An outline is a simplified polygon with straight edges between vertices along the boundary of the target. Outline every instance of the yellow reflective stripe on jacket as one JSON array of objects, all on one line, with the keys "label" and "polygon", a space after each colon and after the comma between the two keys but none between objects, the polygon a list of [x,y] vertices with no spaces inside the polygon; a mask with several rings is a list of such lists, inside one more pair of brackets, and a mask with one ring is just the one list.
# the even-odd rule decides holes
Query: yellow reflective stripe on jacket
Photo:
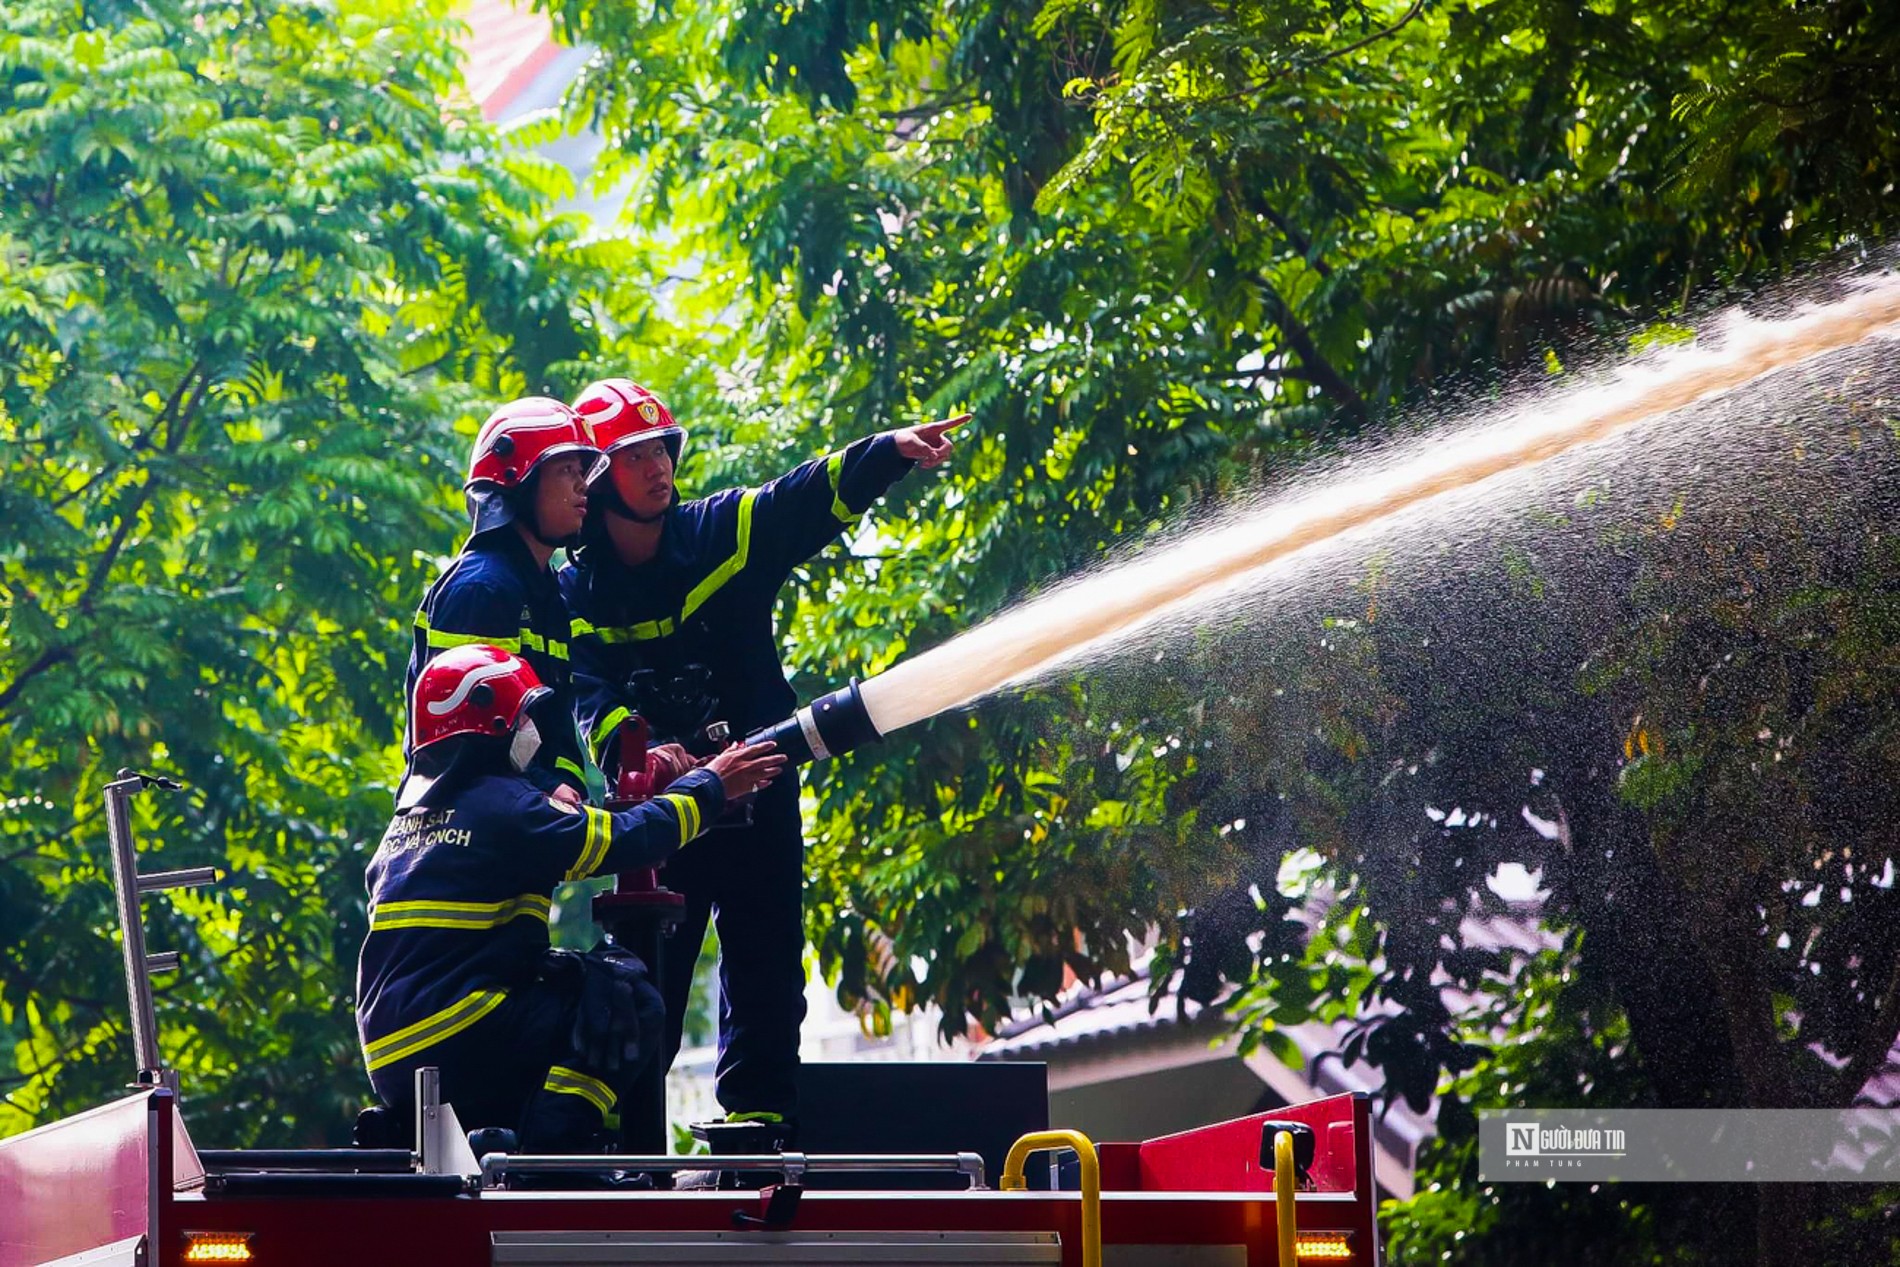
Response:
[{"label": "yellow reflective stripe on jacket", "polygon": [[504,638],[487,635],[463,634],[434,629],[431,625],[426,611],[418,610],[414,620],[415,628],[424,631],[426,645],[433,649],[441,650],[467,645],[490,645],[511,653],[518,654],[522,648],[520,638]]},{"label": "yellow reflective stripe on jacket", "polygon": [[678,617],[668,617],[621,626],[598,625],[577,617],[570,621],[570,638],[591,636],[608,645],[655,640],[671,636],[681,624],[709,600],[728,581],[742,570],[748,562],[754,504],[759,490],[749,489],[742,494],[739,506],[736,549],[688,593]]},{"label": "yellow reflective stripe on jacket", "polygon": [[597,1108],[604,1118],[610,1114],[617,1097],[611,1088],[600,1080],[570,1068],[556,1065],[549,1068],[543,1089],[552,1093],[571,1094],[581,1097]]},{"label": "yellow reflective stripe on jacket", "polygon": [[826,464],[827,477],[833,493],[831,513],[843,524],[850,525],[860,517],[860,513],[851,511],[841,497],[841,480],[844,451],[838,451],[829,455]]},{"label": "yellow reflective stripe on jacket", "polygon": [[562,878],[567,881],[585,879],[593,874],[601,864],[611,843],[613,826],[611,815],[605,811],[591,806],[581,806],[586,819],[586,837],[581,853]]},{"label": "yellow reflective stripe on jacket", "polygon": [[412,1055],[467,1029],[496,1008],[506,997],[506,991],[478,989],[454,1003],[411,1025],[365,1044],[363,1049],[368,1071],[373,1071]]},{"label": "yellow reflective stripe on jacket", "polygon": [[376,904],[371,908],[369,928],[372,932],[406,928],[485,929],[499,927],[521,916],[530,916],[547,923],[551,910],[551,899],[545,894],[525,893],[512,898],[491,902],[412,900]]},{"label": "yellow reflective stripe on jacket", "polygon": [[740,501],[735,552],[723,562],[688,593],[680,617],[681,621],[687,619],[729,580],[745,567],[749,554],[753,509],[758,490],[749,488],[742,496]]},{"label": "yellow reflective stripe on jacket", "polygon": [[674,793],[662,793],[654,799],[671,804],[680,822],[681,830],[680,844],[683,845],[700,834],[700,824],[701,816],[696,800],[690,795]]},{"label": "yellow reflective stripe on jacket", "polygon": [[425,632],[427,647],[440,650],[467,645],[490,645],[514,654],[520,654],[524,648],[547,655],[551,658],[565,660],[569,658],[569,645],[557,639],[547,639],[527,626],[520,628],[516,637],[508,638],[490,635],[457,633],[435,629],[430,623],[427,611],[418,610],[414,621],[415,627]]},{"label": "yellow reflective stripe on jacket", "polygon": [[569,648],[567,644],[556,639],[546,639],[531,629],[525,627],[520,630],[520,644],[523,648],[543,653],[551,658],[564,660],[569,659]]},{"label": "yellow reflective stripe on jacket", "polygon": [[589,631],[602,642],[610,645],[631,642],[653,640],[667,636],[674,632],[675,625],[671,617],[655,621],[642,622],[629,626],[612,626],[590,627]]},{"label": "yellow reflective stripe on jacket", "polygon": [[592,748],[596,754],[600,752],[604,743],[611,737],[618,726],[632,716],[631,711],[624,707],[617,707],[605,715],[594,729],[591,741]]}]

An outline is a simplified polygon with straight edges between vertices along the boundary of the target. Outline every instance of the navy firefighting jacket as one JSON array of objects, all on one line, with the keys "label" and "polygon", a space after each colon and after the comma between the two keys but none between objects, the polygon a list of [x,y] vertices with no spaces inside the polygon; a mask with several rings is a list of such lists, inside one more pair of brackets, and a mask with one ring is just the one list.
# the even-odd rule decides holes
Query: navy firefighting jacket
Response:
[{"label": "navy firefighting jacket", "polygon": [[[894,436],[881,433],[804,464],[758,488],[728,490],[669,509],[656,558],[634,569],[622,565],[604,531],[596,529],[557,578],[571,614],[576,716],[596,759],[629,711],[643,712],[659,740],[679,740],[705,720],[725,720],[737,737],[791,715],[797,701],[781,667],[773,623],[775,597],[793,569],[835,539],[914,464],[898,453]],[[666,704],[635,699],[627,684],[635,671],[648,670],[661,682],[678,679],[694,665],[707,671],[709,716],[669,718]]]},{"label": "navy firefighting jacket", "polygon": [[[405,698],[412,709],[416,679],[427,662],[444,649],[472,643],[490,644],[522,657],[554,695],[546,710],[536,710],[535,719],[544,739],[527,776],[546,792],[565,782],[585,795],[587,787],[579,738],[568,719],[575,709],[569,657],[570,618],[551,570],[538,564],[516,532],[496,529],[473,537],[432,586],[415,617],[413,646],[406,677]],[[408,754],[412,728],[405,725],[403,750]]]},{"label": "navy firefighting jacket", "polygon": [[534,980],[548,947],[552,889],[561,881],[659,865],[724,809],[724,790],[716,772],[699,768],[676,780],[659,797],[619,813],[557,801],[519,775],[487,774],[475,778],[443,807],[424,806],[395,815],[368,867],[369,930],[360,954],[357,990],[359,1036],[369,1071],[400,1061],[468,1028],[501,1003],[507,992]]}]

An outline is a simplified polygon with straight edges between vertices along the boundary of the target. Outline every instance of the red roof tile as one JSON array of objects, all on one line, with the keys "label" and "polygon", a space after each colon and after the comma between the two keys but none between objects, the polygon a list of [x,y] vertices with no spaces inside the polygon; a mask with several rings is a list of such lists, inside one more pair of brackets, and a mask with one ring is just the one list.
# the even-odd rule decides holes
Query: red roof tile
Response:
[{"label": "red roof tile", "polygon": [[462,16],[471,31],[464,45],[464,79],[486,119],[498,119],[510,103],[560,51],[548,16],[498,0],[471,0]]}]

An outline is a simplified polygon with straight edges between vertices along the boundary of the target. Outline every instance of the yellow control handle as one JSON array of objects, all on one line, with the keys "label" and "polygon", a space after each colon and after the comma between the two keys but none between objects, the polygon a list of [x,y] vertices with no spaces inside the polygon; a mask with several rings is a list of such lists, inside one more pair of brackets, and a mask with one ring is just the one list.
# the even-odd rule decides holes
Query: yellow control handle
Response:
[{"label": "yellow control handle", "polygon": [[1293,1135],[1285,1130],[1276,1133],[1274,1143],[1274,1169],[1278,1250],[1277,1262],[1280,1267],[1297,1267],[1297,1223],[1295,1203],[1295,1160]]},{"label": "yellow control handle", "polygon": [[[1100,1169],[1095,1148],[1086,1136],[1075,1130],[1052,1130],[1025,1134],[1013,1144],[1007,1156],[999,1187],[1006,1191],[1026,1190],[1025,1162],[1031,1152],[1043,1149],[1067,1147],[1077,1151],[1081,1162],[1082,1192],[1082,1267],[1101,1267],[1100,1190]],[[1291,1156],[1289,1139],[1288,1172],[1290,1177]]]}]

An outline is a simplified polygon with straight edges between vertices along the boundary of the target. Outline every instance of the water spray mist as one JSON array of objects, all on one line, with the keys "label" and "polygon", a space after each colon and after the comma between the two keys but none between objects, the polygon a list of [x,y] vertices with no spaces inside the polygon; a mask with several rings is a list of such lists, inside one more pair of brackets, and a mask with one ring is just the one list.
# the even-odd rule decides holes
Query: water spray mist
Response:
[{"label": "water spray mist", "polygon": [[1608,381],[1537,402],[1499,421],[1418,446],[1382,469],[1278,501],[1226,524],[1206,528],[1141,558],[1057,588],[861,683],[831,693],[750,739],[771,739],[798,764],[841,754],[888,733],[1006,687],[1024,684],[1221,593],[1287,556],[1438,498],[1526,468],[1815,357],[1871,338],[1900,336],[1900,279],[1886,274],[1846,298],[1778,321],[1732,317],[1723,322],[1720,345],[1676,351],[1617,372]]}]

